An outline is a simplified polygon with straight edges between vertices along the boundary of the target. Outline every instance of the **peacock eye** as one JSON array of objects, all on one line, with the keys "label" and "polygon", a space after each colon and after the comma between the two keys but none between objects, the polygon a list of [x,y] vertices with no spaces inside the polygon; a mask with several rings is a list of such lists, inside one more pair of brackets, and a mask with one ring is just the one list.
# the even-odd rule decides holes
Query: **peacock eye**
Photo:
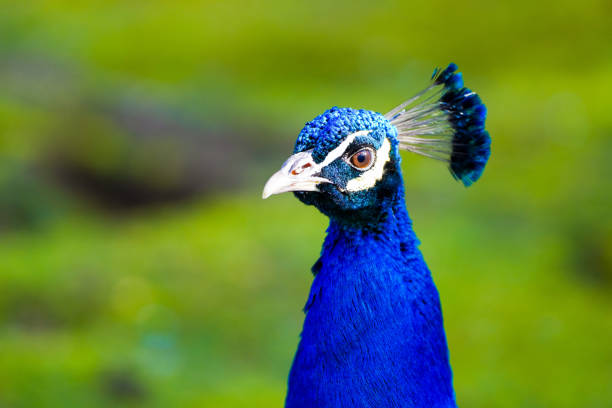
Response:
[{"label": "peacock eye", "polygon": [[365,170],[369,168],[372,164],[374,160],[375,154],[372,148],[367,147],[360,150],[355,153],[350,157],[348,161],[349,161],[350,165],[359,170]]}]

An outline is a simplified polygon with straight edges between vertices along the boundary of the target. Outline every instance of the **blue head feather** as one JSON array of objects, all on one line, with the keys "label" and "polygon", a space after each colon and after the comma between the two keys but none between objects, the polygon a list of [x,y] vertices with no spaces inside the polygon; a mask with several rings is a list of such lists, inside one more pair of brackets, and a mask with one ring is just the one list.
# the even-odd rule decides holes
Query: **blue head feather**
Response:
[{"label": "blue head feather", "polygon": [[321,162],[329,152],[339,145],[342,140],[349,134],[362,130],[372,130],[371,134],[380,140],[385,136],[392,140],[396,141],[395,133],[393,127],[385,117],[379,113],[363,109],[359,109],[332,107],[306,124],[298,136],[295,144],[294,153],[300,152],[313,149],[313,157],[316,162]]}]

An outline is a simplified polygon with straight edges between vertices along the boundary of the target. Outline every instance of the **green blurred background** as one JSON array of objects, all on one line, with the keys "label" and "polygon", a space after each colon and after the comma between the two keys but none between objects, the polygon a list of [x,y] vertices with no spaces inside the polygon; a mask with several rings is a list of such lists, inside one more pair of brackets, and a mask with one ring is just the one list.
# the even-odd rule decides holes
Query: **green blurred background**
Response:
[{"label": "green blurred background", "polygon": [[481,180],[467,191],[439,163],[404,153],[407,204],[441,294],[459,405],[463,407],[612,407],[612,108],[612,2],[603,0],[541,2],[443,1],[412,2],[162,1],[26,1],[0,1],[0,407],[136,406],[157,407],[282,407],[288,373],[303,318],[302,310],[312,278],[309,269],[318,256],[327,219],[288,195],[260,200],[264,180],[286,159],[303,124],[332,105],[387,111],[425,86],[434,67],[456,61],[469,86],[479,92],[489,109],[488,128],[493,138],[493,155]]}]

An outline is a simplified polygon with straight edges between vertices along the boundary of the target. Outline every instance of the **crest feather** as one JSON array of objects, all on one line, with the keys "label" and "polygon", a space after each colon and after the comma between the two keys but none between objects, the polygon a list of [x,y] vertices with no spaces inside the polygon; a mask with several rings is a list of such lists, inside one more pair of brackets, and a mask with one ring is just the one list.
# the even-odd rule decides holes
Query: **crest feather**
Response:
[{"label": "crest feather", "polygon": [[400,148],[405,150],[448,163],[451,174],[466,186],[470,186],[481,176],[490,154],[490,137],[485,128],[486,108],[477,94],[464,86],[461,73],[456,73],[457,65],[452,63],[442,71],[438,69],[434,70],[431,85],[413,97],[384,115],[396,129]]}]

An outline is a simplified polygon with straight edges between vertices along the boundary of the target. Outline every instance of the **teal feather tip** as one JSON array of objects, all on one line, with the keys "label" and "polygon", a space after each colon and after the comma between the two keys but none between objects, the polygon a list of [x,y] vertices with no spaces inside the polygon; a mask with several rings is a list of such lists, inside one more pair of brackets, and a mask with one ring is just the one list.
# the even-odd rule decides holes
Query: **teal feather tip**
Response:
[{"label": "teal feather tip", "polygon": [[461,181],[467,188],[480,178],[490,155],[491,138],[485,128],[486,108],[477,94],[464,86],[462,74],[457,72],[458,66],[452,62],[445,70],[435,69],[432,78],[432,84],[424,90],[386,114],[385,117],[396,127],[400,148],[447,163],[454,178]]}]

